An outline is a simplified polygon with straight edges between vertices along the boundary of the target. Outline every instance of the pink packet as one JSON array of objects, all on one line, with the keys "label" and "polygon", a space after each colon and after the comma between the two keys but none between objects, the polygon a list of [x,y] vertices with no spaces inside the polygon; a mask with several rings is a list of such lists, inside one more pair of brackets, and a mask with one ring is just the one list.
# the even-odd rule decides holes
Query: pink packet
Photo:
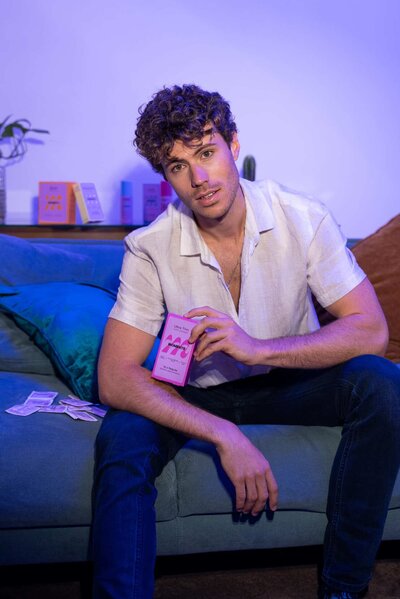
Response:
[{"label": "pink packet", "polygon": [[179,386],[184,386],[188,380],[195,344],[189,344],[188,340],[192,330],[198,321],[190,319],[174,314],[170,313],[167,317],[165,325],[152,373],[153,378]]},{"label": "pink packet", "polygon": [[39,412],[43,413],[65,413],[67,409],[67,407],[62,405],[52,405],[50,406],[43,406],[39,408]]},{"label": "pink packet", "polygon": [[95,405],[91,406],[89,406],[84,410],[87,412],[93,414],[102,418],[106,415],[108,409]]},{"label": "pink packet", "polygon": [[7,413],[18,416],[28,416],[34,413],[39,411],[39,406],[35,405],[20,404],[12,406],[8,409],[5,410]]},{"label": "pink packet", "polygon": [[61,404],[76,408],[81,408],[83,409],[88,406],[92,405],[92,402],[85,401],[80,399],[73,396],[68,396],[68,398],[64,398],[60,400]]},{"label": "pink packet", "polygon": [[97,422],[97,419],[91,414],[87,413],[82,410],[75,409],[72,407],[67,407],[65,413],[69,416],[75,420],[90,421]]}]

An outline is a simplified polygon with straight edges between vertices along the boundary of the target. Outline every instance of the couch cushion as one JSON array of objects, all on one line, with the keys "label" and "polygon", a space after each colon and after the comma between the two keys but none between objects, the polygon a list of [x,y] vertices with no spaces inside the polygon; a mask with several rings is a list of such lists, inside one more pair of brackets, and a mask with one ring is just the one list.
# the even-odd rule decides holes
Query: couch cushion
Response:
[{"label": "couch cushion", "polygon": [[93,476],[94,443],[101,421],[91,422],[76,421],[64,414],[35,413],[27,417],[13,416],[3,411],[13,405],[23,403],[32,390],[43,391],[56,391],[60,394],[56,401],[60,398],[65,397],[72,391],[55,376],[22,373],[17,376],[4,372],[0,372],[0,436],[1,440],[0,461],[0,528],[18,528],[42,526],[84,525],[90,523],[90,499]]},{"label": "couch cushion", "polygon": [[[23,403],[31,391],[57,391],[59,395],[54,402],[67,397],[71,390],[56,377],[22,373],[17,376],[6,372],[0,372],[0,440],[0,529],[66,526],[89,526],[91,521],[91,489],[93,478],[95,440],[101,421],[93,422],[76,421],[64,414],[35,413],[27,417],[12,416],[4,411],[13,405]],[[175,463],[171,460],[164,470],[156,485],[163,489],[156,501],[157,521],[171,520],[177,516],[177,492]]]},{"label": "couch cushion", "polygon": [[27,240],[7,235],[0,234],[0,284],[11,285],[17,285],[21,284],[65,281],[85,281],[91,278],[94,266],[93,261],[90,257],[83,254],[74,253],[48,245],[44,247],[33,244]]},{"label": "couch cushion", "polygon": [[48,374],[54,374],[54,367],[49,359],[32,341],[26,333],[19,328],[10,316],[0,312],[0,370],[12,372],[20,372]]},{"label": "couch cushion", "polygon": [[111,292],[92,286],[74,283],[46,283],[37,285],[24,285],[0,288],[0,307],[11,314],[20,328],[27,333],[46,354],[69,387],[82,399],[91,401],[97,398],[97,389],[96,363],[105,325],[110,311],[115,301],[115,295]]},{"label": "couch cushion", "polygon": [[399,314],[400,298],[400,213],[374,233],[357,243],[352,250],[359,264],[367,274],[374,287],[386,317],[389,328],[389,342],[386,357],[396,362],[400,362],[400,318]]},{"label": "couch cushion", "polygon": [[[314,512],[325,513],[329,479],[332,463],[340,440],[341,432],[340,427],[272,425],[241,425],[241,429],[258,448],[267,456],[279,486],[279,510],[303,510]],[[214,514],[231,513],[234,505],[234,489],[222,468],[215,449],[209,444],[192,440],[177,455],[175,459],[178,485],[178,510],[181,517],[197,514]],[[400,474],[399,472],[390,507],[400,508]]]}]

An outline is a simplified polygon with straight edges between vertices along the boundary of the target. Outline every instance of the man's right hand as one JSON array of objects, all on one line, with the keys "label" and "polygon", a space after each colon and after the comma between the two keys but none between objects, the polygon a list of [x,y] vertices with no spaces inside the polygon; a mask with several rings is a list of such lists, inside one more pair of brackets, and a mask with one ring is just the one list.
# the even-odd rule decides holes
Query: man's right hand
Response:
[{"label": "man's right hand", "polygon": [[133,412],[144,416],[162,425],[178,431],[189,437],[203,440],[213,444],[217,449],[223,468],[235,487],[236,495],[236,510],[254,515],[264,510],[267,499],[271,510],[276,510],[278,493],[277,485],[269,464],[263,455],[240,430],[235,424],[201,409],[185,401],[172,386],[153,380],[150,372],[139,366],[147,356],[154,341],[154,337],[122,322],[110,318],[106,327],[98,366],[100,396],[102,402],[115,408]]},{"label": "man's right hand", "polygon": [[228,434],[224,434],[216,446],[223,468],[235,487],[236,499],[236,510],[245,514],[250,513],[255,516],[264,510],[268,499],[269,501],[269,510],[276,511],[278,502],[278,486],[268,461],[264,456],[236,426],[232,425]]}]

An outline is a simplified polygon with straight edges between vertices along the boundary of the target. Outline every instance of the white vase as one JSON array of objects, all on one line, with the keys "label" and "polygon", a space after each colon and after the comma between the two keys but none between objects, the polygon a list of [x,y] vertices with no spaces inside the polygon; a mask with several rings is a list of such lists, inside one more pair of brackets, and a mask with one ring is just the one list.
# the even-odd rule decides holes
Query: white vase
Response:
[{"label": "white vase", "polygon": [[0,224],[5,224],[6,216],[6,169],[4,166],[0,166]]}]

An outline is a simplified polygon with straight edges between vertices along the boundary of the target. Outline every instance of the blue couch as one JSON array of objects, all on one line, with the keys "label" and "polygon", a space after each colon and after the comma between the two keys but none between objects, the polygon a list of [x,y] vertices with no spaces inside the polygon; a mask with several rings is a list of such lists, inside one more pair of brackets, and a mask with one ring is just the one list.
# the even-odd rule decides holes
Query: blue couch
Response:
[{"label": "blue couch", "polygon": [[[0,234],[0,565],[66,562],[83,562],[87,559],[91,517],[91,493],[94,441],[101,422],[76,421],[63,414],[36,413],[26,417],[13,416],[4,411],[11,406],[23,403],[32,390],[58,391],[58,399],[73,394],[96,402],[95,363],[108,311],[114,300],[123,253],[123,243],[118,241],[26,240]],[[232,488],[220,466],[213,447],[201,442],[190,440],[165,469],[157,481],[158,495],[156,506],[159,556],[219,551],[321,545],[326,524],[325,507],[330,470],[341,432],[340,428],[264,425],[247,425],[242,428],[248,436],[268,457],[280,485],[280,508],[271,518],[264,514],[255,521],[238,517],[232,510],[233,500]],[[396,484],[384,533],[384,540],[400,540],[400,476]]]}]

